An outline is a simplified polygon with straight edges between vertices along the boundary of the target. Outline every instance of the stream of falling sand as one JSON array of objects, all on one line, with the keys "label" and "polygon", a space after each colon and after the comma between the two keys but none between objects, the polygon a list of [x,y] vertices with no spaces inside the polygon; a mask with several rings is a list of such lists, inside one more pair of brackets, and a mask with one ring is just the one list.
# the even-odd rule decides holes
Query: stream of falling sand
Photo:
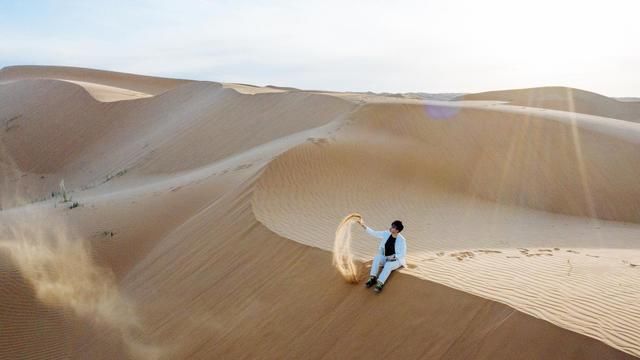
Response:
[{"label": "stream of falling sand", "polygon": [[333,252],[333,264],[342,275],[347,282],[352,283],[359,283],[358,268],[354,261],[354,257],[351,248],[351,226],[363,218],[359,213],[351,213],[344,218],[340,223],[337,228],[334,241]]}]

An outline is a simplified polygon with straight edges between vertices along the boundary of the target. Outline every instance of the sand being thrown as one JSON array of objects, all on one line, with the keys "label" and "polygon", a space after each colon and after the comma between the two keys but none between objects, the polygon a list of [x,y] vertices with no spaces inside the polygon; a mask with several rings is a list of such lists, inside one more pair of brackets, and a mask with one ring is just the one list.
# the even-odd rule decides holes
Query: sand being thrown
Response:
[{"label": "sand being thrown", "polygon": [[337,228],[334,241],[333,250],[333,264],[347,282],[352,283],[359,283],[359,274],[358,267],[354,261],[354,257],[351,248],[351,242],[352,238],[351,231],[351,226],[363,218],[359,213],[351,213],[344,218],[340,223]]}]

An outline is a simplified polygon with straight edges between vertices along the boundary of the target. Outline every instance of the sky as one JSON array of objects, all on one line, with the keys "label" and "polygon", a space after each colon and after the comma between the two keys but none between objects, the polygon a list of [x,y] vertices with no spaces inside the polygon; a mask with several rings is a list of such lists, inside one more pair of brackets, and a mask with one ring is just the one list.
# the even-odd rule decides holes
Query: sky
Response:
[{"label": "sky", "polygon": [[60,65],[94,68],[157,76],[341,91],[456,93],[542,86],[568,86],[617,97],[640,97],[640,0],[579,1],[575,0],[443,0],[349,1],[238,0],[234,1],[200,0],[59,1],[0,0],[0,67],[11,65]]}]

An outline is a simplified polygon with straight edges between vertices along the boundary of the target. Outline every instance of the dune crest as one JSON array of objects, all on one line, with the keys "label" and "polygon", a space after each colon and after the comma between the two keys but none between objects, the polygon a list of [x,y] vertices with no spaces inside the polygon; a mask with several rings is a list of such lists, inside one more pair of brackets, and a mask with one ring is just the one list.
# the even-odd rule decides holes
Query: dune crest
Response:
[{"label": "dune crest", "polygon": [[155,77],[126,73],[74,67],[58,66],[37,66],[33,65],[29,66],[8,66],[0,69],[0,82],[15,80],[36,79],[58,79],[88,83],[111,87],[126,89],[132,91],[155,95],[159,95],[180,85],[195,82],[191,80],[176,79]]},{"label": "dune crest", "polygon": [[460,96],[457,100],[495,100],[504,101],[514,105],[558,110],[600,116],[636,122],[640,122],[640,101],[623,101],[583,90],[565,87],[541,87],[537,88],[518,89],[467,94]]}]

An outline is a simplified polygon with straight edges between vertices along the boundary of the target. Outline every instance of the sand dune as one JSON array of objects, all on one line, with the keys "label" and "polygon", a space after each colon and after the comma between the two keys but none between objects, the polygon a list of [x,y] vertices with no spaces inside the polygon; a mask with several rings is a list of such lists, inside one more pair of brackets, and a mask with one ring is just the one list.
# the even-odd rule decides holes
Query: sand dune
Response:
[{"label": "sand dune", "polygon": [[188,80],[152,77],[133,74],[82,68],[57,66],[10,66],[0,69],[0,82],[29,79],[57,79],[97,84],[104,86],[114,87],[144,93],[155,95],[165,92],[182,84],[193,82],[194,81]]},{"label": "sand dune", "polygon": [[578,89],[563,87],[543,87],[541,88],[535,88],[486,92],[480,93],[463,95],[458,99],[469,100],[496,100],[509,102],[511,104],[525,106],[559,110],[587,114],[631,121],[640,122],[640,102],[634,101],[622,101],[594,93]]},{"label": "sand dune", "polygon": [[[462,108],[447,117],[435,117],[421,103],[365,105],[353,115],[351,124],[331,140],[319,145],[308,144],[292,149],[270,164],[258,184],[254,205],[258,219],[282,236],[328,250],[334,245],[330,229],[347,213],[358,210],[373,227],[384,228],[396,217],[414,226],[405,230],[412,251],[409,256],[415,265],[408,273],[509,304],[517,309],[602,340],[636,354],[640,353],[640,328],[637,324],[639,287],[636,281],[640,252],[638,248],[638,193],[636,167],[625,165],[639,163],[640,149],[629,134],[640,140],[637,124],[611,120],[605,130],[581,123],[578,115],[574,124],[554,117],[547,118],[532,111],[528,113],[510,113],[497,105],[488,110]],[[376,246],[363,235],[353,240],[355,255],[361,259],[370,258]],[[623,131],[615,128],[622,124],[628,129]]]},{"label": "sand dune", "polygon": [[[623,358],[640,355],[638,288],[640,211],[634,200],[640,192],[637,164],[640,130],[634,122],[480,101],[426,101],[361,94],[329,93],[157,78],[84,69],[49,67],[13,67],[0,70],[0,109],[2,154],[2,224],[0,243],[0,323],[10,331],[0,341],[0,358],[360,358],[383,357],[461,358]],[[345,282],[332,265],[332,249],[336,226],[345,215],[358,211],[372,227],[382,228],[397,217],[407,224],[410,268],[394,274],[381,296]],[[356,231],[350,245],[356,258],[366,263],[375,249],[375,241]],[[62,178],[77,207],[70,210],[57,193]],[[99,291],[82,292],[82,284],[108,284]],[[68,296],[41,289],[66,289]],[[395,329],[385,336],[380,323]]]},{"label": "sand dune", "polygon": [[[523,314],[504,305],[400,274],[393,275],[393,290],[380,299],[360,287],[346,284],[331,265],[331,254],[320,250],[300,245],[274,234],[256,220],[251,209],[251,189],[260,172],[242,170],[244,179],[218,199],[209,203],[168,235],[156,240],[152,250],[137,260],[135,266],[119,277],[123,294],[137,302],[136,316],[142,319],[139,341],[154,349],[160,358],[207,358],[213,353],[220,353],[226,358],[248,357],[293,358],[394,356],[464,358],[511,358],[516,355],[532,357],[625,358],[625,355],[602,343]],[[130,355],[130,350],[117,335],[104,330],[109,336],[70,337],[76,342],[67,343],[65,348],[51,351],[49,356],[90,357],[115,357],[118,350]],[[135,208],[147,209],[158,196],[166,201],[175,194],[168,189],[154,197],[153,192],[137,195]],[[219,178],[198,178],[201,183],[188,185],[179,191],[200,193]],[[98,209],[123,207],[120,201],[83,199],[84,203],[93,205]],[[381,339],[379,327],[380,317],[376,313],[384,314],[384,320],[398,330]],[[19,312],[33,312],[25,298],[7,299]],[[125,232],[130,223],[146,219],[148,215],[142,215],[135,219],[120,220],[113,228]],[[17,346],[4,348],[5,355],[23,354],[24,349]],[[80,325],[63,323],[59,325],[66,335]],[[96,243],[120,241],[118,233],[112,240],[102,237],[92,240]],[[20,327],[37,326],[14,318]],[[9,338],[11,344],[20,344],[23,338]],[[105,250],[99,250],[94,256],[101,258]],[[128,249],[126,242],[113,246]],[[223,229],[210,224],[226,224]],[[282,256],[285,260],[274,262]]]},{"label": "sand dune", "polygon": [[[62,81],[29,79],[0,85],[0,119],[6,127],[3,135],[3,150],[15,165],[11,170],[20,173],[6,179],[26,197],[37,199],[46,197],[61,179],[52,179],[48,174],[58,173],[71,188],[94,188],[128,172],[130,180],[140,174],[159,176],[196,168],[240,153],[279,137],[285,137],[310,127],[320,126],[348,112],[356,105],[343,100],[332,98],[326,99],[314,94],[288,94],[283,98],[270,94],[248,97],[214,83],[192,82],[178,87],[164,94],[142,100],[111,103],[100,103],[91,98],[81,87]],[[11,194],[9,201],[17,199]]]}]

